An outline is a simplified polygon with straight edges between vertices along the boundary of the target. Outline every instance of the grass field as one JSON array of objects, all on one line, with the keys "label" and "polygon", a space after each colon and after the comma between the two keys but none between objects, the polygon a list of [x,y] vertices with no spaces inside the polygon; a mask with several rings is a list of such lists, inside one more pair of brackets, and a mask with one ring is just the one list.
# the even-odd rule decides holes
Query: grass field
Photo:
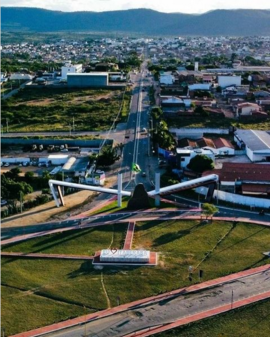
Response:
[{"label": "grass field", "polygon": [[[89,310],[96,310],[108,308],[108,303],[104,289],[108,295],[110,306],[116,306],[118,295],[122,303],[128,302],[199,282],[196,268],[204,269],[204,280],[212,279],[217,277],[264,264],[269,262],[261,253],[269,249],[270,235],[270,230],[264,227],[241,223],[234,225],[229,222],[215,222],[201,225],[198,221],[154,221],[137,223],[134,234],[133,249],[148,249],[159,253],[159,264],[155,267],[106,267],[101,270],[93,269],[92,262],[9,258],[2,258],[2,286],[6,289],[2,294],[2,324],[13,333],[22,331],[21,324],[24,320],[24,331],[35,327],[53,323],[56,319],[45,309],[41,319],[37,318],[33,323],[32,314],[26,314],[30,309],[41,306],[40,301],[35,304],[35,298],[42,299],[50,299],[49,303],[53,306],[52,311],[57,310],[58,304],[63,304],[63,313],[59,312],[59,320],[63,319],[69,315],[69,308],[74,306],[80,310],[85,306]],[[15,245],[3,246],[2,251],[42,252],[53,253],[87,254],[92,255],[95,250],[110,247],[118,248],[122,247],[127,226],[119,223],[112,226],[107,226],[94,229],[72,231],[35,239]],[[31,303],[28,310],[21,309],[15,305],[22,296],[26,307]],[[188,268],[191,264],[194,270],[192,283],[188,279]],[[17,290],[11,297],[9,291]]]},{"label": "grass field", "polygon": [[2,119],[9,119],[9,131],[16,131],[20,132],[33,131],[69,131],[74,119],[75,127],[77,131],[90,130],[106,130],[112,125],[114,121],[119,122],[127,117],[127,107],[129,107],[130,97],[129,91],[125,92],[119,90],[109,90],[102,89],[92,90],[88,89],[82,90],[63,88],[54,89],[46,87],[42,89],[29,88],[21,90],[18,94],[2,103]]},{"label": "grass field", "polygon": [[247,307],[242,308],[208,319],[165,332],[154,335],[157,337],[171,337],[175,336],[188,337],[193,337],[197,336],[204,337],[270,337],[270,300],[267,301],[256,303]]},{"label": "grass field", "polygon": [[194,128],[202,128],[206,127],[211,128],[229,128],[230,126],[234,126],[241,129],[253,129],[264,130],[266,131],[270,129],[270,117],[265,120],[258,120],[254,119],[254,121],[248,121],[246,122],[228,118],[198,117],[187,117],[176,119],[168,118],[167,121],[169,127],[176,128],[181,128],[185,127]]}]

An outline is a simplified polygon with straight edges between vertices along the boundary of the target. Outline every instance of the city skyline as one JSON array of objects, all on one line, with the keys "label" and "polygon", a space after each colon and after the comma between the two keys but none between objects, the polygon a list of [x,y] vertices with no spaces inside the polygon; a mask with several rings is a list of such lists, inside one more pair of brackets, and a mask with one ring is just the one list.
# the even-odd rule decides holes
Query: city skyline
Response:
[{"label": "city skyline", "polygon": [[166,13],[174,13],[172,12],[195,14],[201,14],[212,10],[221,9],[270,9],[270,6],[268,0],[259,0],[254,3],[248,3],[243,0],[239,0],[235,1],[231,0],[206,0],[201,3],[196,0],[191,0],[187,3],[183,3],[175,2],[175,0],[168,0],[165,2],[158,2],[154,0],[96,0],[59,0],[56,2],[52,0],[47,0],[46,2],[39,0],[2,0],[2,6],[15,7],[34,7],[52,10],[57,10],[66,12],[83,11],[87,11],[100,12],[107,11],[124,10],[140,8],[147,8]]}]

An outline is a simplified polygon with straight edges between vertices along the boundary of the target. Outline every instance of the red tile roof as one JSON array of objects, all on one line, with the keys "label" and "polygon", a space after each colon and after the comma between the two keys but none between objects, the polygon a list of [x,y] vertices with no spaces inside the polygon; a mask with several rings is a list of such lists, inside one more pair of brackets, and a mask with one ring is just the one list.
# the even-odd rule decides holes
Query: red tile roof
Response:
[{"label": "red tile roof", "polygon": [[242,184],[242,192],[251,193],[258,193],[263,194],[261,193],[270,194],[270,184]]},{"label": "red tile roof", "polygon": [[227,140],[224,138],[216,138],[218,139],[214,139],[213,141],[215,145],[216,148],[228,147],[233,149],[234,147],[231,142]]},{"label": "red tile roof", "polygon": [[237,163],[232,163],[226,162],[228,163],[224,163],[222,168],[204,172],[203,176],[210,174],[215,174],[219,175],[220,181],[233,181],[237,180],[254,181],[270,181],[270,165],[265,164]]}]

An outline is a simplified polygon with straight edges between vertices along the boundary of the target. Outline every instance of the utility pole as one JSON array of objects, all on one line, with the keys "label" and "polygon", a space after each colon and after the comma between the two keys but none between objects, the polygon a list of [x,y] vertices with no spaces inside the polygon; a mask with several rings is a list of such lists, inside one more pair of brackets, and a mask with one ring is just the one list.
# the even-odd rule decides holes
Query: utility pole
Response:
[{"label": "utility pole", "polygon": [[22,213],[22,191],[20,191],[20,213]]}]

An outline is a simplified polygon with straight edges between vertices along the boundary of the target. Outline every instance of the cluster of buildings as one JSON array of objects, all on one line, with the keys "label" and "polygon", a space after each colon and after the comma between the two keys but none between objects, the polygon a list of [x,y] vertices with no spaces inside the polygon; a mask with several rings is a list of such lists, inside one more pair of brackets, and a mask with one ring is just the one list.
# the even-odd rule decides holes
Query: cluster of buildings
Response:
[{"label": "cluster of buildings", "polygon": [[179,37],[173,38],[153,39],[148,44],[149,51],[152,62],[157,64],[162,60],[163,62],[172,58],[178,58],[183,61],[191,62],[197,59],[203,60],[205,64],[214,56],[217,67],[221,68],[226,65],[228,60],[232,60],[236,66],[245,65],[246,63],[245,57],[251,57],[258,61],[266,62],[270,62],[270,55],[269,51],[270,43],[270,36],[242,37],[227,37],[222,36],[212,37],[206,37],[201,36],[197,37]]}]

